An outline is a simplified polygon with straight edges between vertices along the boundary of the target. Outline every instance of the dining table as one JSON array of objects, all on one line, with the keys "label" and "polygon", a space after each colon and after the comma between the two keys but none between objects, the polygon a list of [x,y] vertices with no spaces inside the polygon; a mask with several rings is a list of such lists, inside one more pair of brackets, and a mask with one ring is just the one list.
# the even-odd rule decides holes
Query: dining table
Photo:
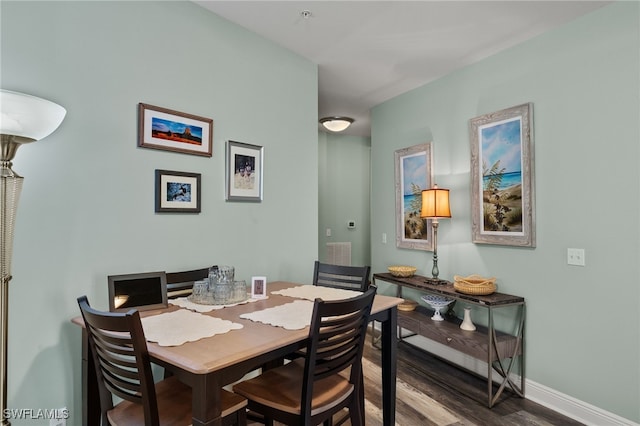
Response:
[{"label": "dining table", "polygon": [[[261,367],[278,364],[285,356],[305,347],[309,331],[308,326],[294,330],[241,318],[240,316],[292,303],[293,298],[273,293],[305,284],[282,281],[268,282],[268,297],[262,299],[210,311],[202,314],[241,324],[241,328],[173,346],[164,346],[148,340],[147,345],[151,362],[161,366],[186,384],[192,387],[192,413],[194,426],[221,425],[220,401],[222,388],[239,380],[246,374]],[[376,294],[369,319],[380,322],[381,334],[380,339],[383,425],[395,425],[397,334],[397,305],[404,301],[400,298]],[[95,369],[82,316],[71,319],[73,323],[80,326],[82,331],[82,425],[100,425],[99,393]],[[182,308],[170,303],[167,308],[140,312],[142,318],[175,311]]]}]

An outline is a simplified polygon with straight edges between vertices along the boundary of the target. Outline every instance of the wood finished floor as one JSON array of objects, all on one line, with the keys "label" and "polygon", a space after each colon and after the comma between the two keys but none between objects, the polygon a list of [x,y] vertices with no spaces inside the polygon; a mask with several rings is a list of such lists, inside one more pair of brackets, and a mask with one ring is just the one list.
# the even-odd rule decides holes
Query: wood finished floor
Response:
[{"label": "wood finished floor", "polygon": [[[400,426],[503,426],[521,425],[526,426],[573,426],[582,424],[529,400],[518,397],[506,391],[491,410],[486,405],[486,382],[472,374],[461,370],[406,344],[400,344],[398,348],[397,377],[396,424]],[[379,367],[380,363],[380,352],[371,346],[371,339],[368,338],[364,353],[365,389],[366,400],[365,409],[366,426],[375,426],[382,425],[381,412],[381,391]]]}]

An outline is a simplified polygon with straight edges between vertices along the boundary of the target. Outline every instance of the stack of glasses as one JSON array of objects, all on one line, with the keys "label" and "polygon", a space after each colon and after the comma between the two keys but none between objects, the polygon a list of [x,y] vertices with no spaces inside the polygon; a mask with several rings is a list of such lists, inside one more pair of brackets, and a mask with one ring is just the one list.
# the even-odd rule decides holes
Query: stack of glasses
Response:
[{"label": "stack of glasses", "polygon": [[231,266],[220,266],[211,268],[207,279],[196,281],[193,287],[193,294],[189,296],[189,300],[195,303],[213,305],[225,305],[241,303],[247,299],[246,283],[244,280],[234,281],[234,275],[235,269]]}]

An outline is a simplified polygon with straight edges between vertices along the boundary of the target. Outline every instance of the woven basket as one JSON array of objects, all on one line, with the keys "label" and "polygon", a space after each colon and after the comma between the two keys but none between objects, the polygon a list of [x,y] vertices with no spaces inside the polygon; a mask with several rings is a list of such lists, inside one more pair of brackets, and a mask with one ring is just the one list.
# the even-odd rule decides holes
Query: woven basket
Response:
[{"label": "woven basket", "polygon": [[454,275],[454,289],[460,293],[472,295],[488,295],[496,292],[495,277],[487,278],[477,275],[472,275],[465,277]]},{"label": "woven basket", "polygon": [[396,277],[412,277],[415,273],[417,269],[417,267],[396,265],[397,266],[390,266],[389,265],[388,270],[391,274],[392,275]]},{"label": "woven basket", "polygon": [[417,307],[418,303],[414,301],[409,300],[405,300],[404,302],[398,305],[397,304],[397,309],[401,311],[413,311]]}]

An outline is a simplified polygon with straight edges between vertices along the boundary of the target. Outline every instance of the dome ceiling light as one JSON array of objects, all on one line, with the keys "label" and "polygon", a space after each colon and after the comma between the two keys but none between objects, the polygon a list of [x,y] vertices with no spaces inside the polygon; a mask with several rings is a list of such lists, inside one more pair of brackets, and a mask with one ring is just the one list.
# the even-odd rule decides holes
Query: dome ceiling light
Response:
[{"label": "dome ceiling light", "polygon": [[338,116],[334,117],[326,117],[319,120],[323,127],[330,131],[335,132],[340,132],[346,130],[354,121],[354,119],[347,117],[341,117]]}]

